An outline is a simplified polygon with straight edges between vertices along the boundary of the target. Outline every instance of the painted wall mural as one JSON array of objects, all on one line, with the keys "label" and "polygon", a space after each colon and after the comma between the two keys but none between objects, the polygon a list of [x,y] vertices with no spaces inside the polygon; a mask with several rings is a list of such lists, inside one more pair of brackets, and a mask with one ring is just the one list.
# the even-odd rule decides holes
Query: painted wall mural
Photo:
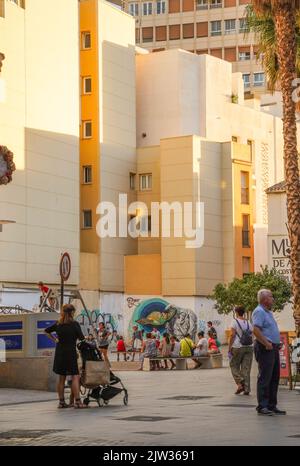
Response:
[{"label": "painted wall mural", "polygon": [[87,335],[91,326],[91,322],[97,329],[100,323],[104,323],[106,326],[109,332],[116,331],[120,332],[122,330],[123,316],[122,314],[114,315],[110,313],[105,313],[98,309],[91,310],[93,311],[88,310],[87,313],[84,309],[77,315],[76,320],[81,326],[83,333]]},{"label": "painted wall mural", "polygon": [[[194,338],[196,337],[197,329],[197,316],[192,310],[183,308],[176,306],[161,298],[153,298],[137,302],[130,322],[128,332],[130,336],[132,333],[132,327],[135,325],[146,332],[150,332],[154,329],[157,329],[161,334],[167,332],[181,339],[188,333]],[[132,304],[134,298],[127,298],[127,305]]]}]

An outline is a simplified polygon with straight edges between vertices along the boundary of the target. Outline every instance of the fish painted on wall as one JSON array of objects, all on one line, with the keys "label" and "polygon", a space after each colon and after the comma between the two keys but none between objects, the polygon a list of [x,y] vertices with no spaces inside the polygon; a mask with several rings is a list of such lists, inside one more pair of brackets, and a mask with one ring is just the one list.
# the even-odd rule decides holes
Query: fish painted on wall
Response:
[{"label": "fish painted on wall", "polygon": [[153,327],[160,327],[164,326],[176,316],[177,310],[175,309],[168,310],[166,309],[166,310],[161,312],[159,311],[153,311],[146,317],[141,318],[136,321],[139,325],[146,326],[150,325]]},{"label": "fish painted on wall", "polygon": [[195,338],[197,330],[197,318],[195,314],[192,310],[180,308],[179,306],[173,305],[160,298],[156,298],[143,301],[139,303],[134,312],[129,327],[129,335],[131,335],[133,326],[138,324],[140,329],[150,333],[153,329],[157,329],[161,334],[167,332],[181,339],[188,333],[194,338]]}]

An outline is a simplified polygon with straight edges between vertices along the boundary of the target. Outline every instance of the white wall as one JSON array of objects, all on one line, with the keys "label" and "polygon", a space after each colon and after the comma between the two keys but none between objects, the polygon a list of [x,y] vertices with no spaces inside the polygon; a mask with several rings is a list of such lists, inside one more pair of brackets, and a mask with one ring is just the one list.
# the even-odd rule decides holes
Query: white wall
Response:
[{"label": "white wall", "polygon": [[73,267],[69,283],[76,284],[79,280],[79,78],[78,26],[78,4],[72,0],[44,2],[37,0],[26,0],[26,11],[6,1],[6,18],[0,18],[1,49],[6,56],[1,76],[5,91],[0,100],[0,130],[1,144],[7,145],[14,151],[18,169],[10,186],[0,188],[0,216],[15,220],[17,224],[5,228],[0,237],[1,260],[0,265],[0,280],[16,282],[34,282],[41,280],[52,283],[59,283],[58,266],[61,252],[68,251],[72,257]]},{"label": "white wall", "polygon": [[[135,70],[135,26],[134,18],[117,9],[109,3],[100,0],[98,12],[99,38],[100,114],[100,177],[101,201],[112,201],[118,208],[118,199],[119,193],[128,193],[128,203],[135,201],[135,192],[130,192],[129,179],[130,172],[136,173],[136,101]],[[122,291],[124,284],[124,254],[135,254],[137,250],[137,242],[128,238],[105,238],[100,241],[101,255],[101,270],[100,274],[101,290],[108,291]]]}]

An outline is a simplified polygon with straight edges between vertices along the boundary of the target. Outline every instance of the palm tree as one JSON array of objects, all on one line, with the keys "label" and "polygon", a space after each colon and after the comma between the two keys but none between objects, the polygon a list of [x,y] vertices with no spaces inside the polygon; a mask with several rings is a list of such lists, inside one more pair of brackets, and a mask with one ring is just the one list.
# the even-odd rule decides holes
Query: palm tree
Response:
[{"label": "palm tree", "polygon": [[284,162],[286,186],[288,226],[291,248],[290,256],[293,287],[294,313],[298,335],[300,337],[300,186],[297,143],[296,108],[293,98],[293,81],[297,74],[299,59],[297,48],[299,44],[299,30],[297,24],[300,11],[300,0],[252,0],[253,13],[259,18],[266,21],[267,27],[264,36],[266,46],[264,60],[264,64],[267,74],[271,76],[271,86],[279,80],[283,101],[283,126],[284,148]]}]

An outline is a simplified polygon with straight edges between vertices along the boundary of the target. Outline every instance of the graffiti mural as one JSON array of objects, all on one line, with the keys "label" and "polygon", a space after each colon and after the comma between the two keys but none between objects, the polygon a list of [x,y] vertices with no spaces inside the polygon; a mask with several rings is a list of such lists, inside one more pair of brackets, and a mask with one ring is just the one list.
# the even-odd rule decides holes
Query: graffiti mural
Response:
[{"label": "graffiti mural", "polygon": [[76,320],[81,326],[82,330],[85,335],[87,335],[92,326],[98,327],[100,323],[104,323],[106,326],[109,332],[118,331],[118,332],[122,329],[121,321],[123,321],[123,317],[121,314],[115,315],[110,314],[112,313],[103,313],[98,309],[94,309],[96,310],[88,311],[82,310],[78,316],[77,315]]},{"label": "graffiti mural", "polygon": [[197,316],[192,310],[173,305],[160,298],[154,298],[139,302],[134,311],[129,326],[129,335],[131,335],[133,325],[138,325],[140,329],[150,333],[153,329],[157,329],[162,335],[165,331],[180,339],[184,337],[188,332],[194,339],[197,332]]}]

